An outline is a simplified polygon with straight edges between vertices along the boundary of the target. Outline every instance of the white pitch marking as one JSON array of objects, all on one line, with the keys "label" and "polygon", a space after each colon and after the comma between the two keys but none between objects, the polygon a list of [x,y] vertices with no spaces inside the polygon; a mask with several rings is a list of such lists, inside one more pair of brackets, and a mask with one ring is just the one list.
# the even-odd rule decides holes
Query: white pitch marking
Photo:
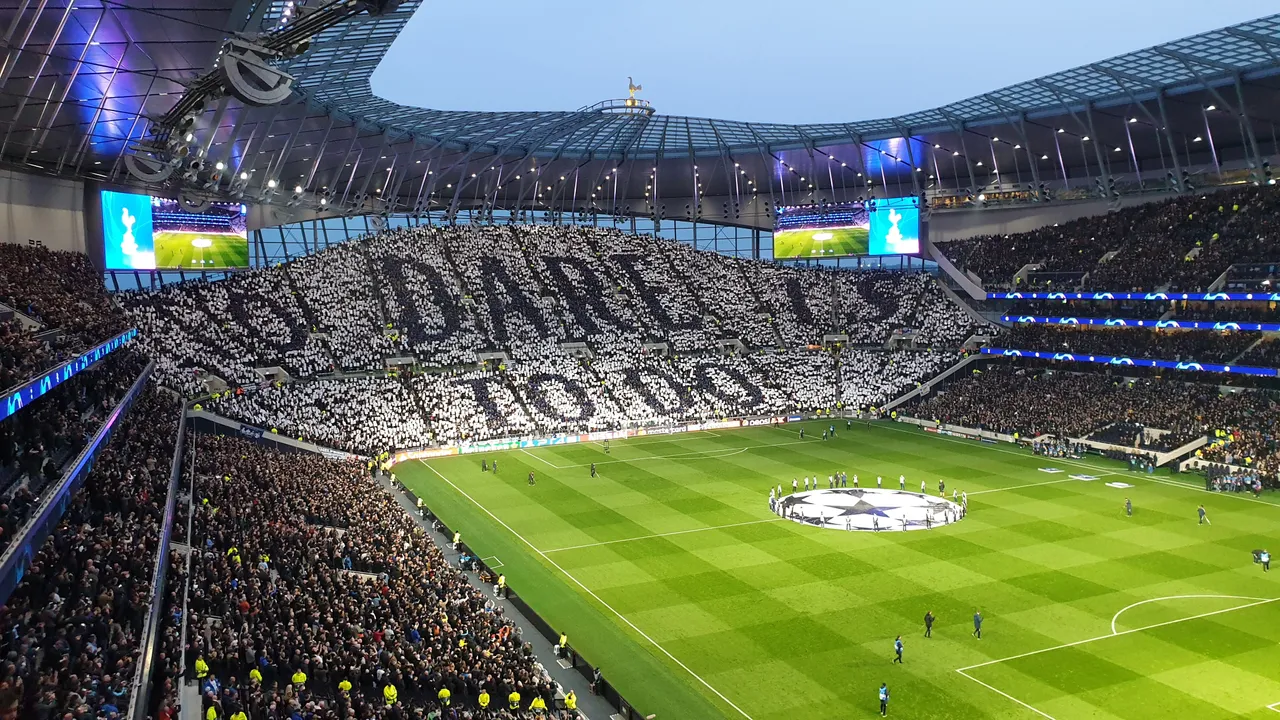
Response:
[{"label": "white pitch marking", "polygon": [[529,452],[521,447],[520,452],[542,462],[551,467],[557,469],[565,469],[569,466],[562,466],[551,462],[539,456]]},{"label": "white pitch marking", "polygon": [[1018,699],[991,685],[967,674],[963,669],[956,670],[956,672],[967,678],[1028,709],[1049,720],[1055,720],[1055,718],[1023,701]]},{"label": "white pitch marking", "polygon": [[969,492],[970,496],[996,492],[1006,491],[1026,488],[1042,486],[1074,481],[1071,477],[1054,480],[1008,487],[995,488],[991,489]]},{"label": "white pitch marking", "polygon": [[1090,643],[1107,638],[1117,637],[1134,633],[1226,613],[1275,602],[1280,598],[1271,598],[1229,608],[1199,614],[1183,618],[1130,629],[1027,652],[965,667],[960,669],[964,671],[1040,654],[1051,651]]},{"label": "white pitch marking", "polygon": [[[481,558],[481,562],[485,563],[488,567],[493,568],[497,568],[504,567],[504,563],[501,562],[496,555],[483,558]],[[492,560],[494,562],[489,562]]]},{"label": "white pitch marking", "polygon": [[[594,462],[597,466],[601,465],[659,460],[690,459],[702,456],[710,458],[719,458],[732,456],[751,450],[805,443],[820,442],[812,440],[799,440],[787,442],[734,448],[721,448],[709,450],[692,451],[665,455],[651,455],[637,458],[602,461]],[[594,463],[583,463],[564,465],[554,464],[522,448],[520,451],[556,469],[566,469],[588,467]]]},{"label": "white pitch marking", "polygon": [[[1111,472],[1112,475],[1123,475],[1156,483],[1184,489],[1242,500],[1275,507],[1280,506],[1280,504],[1257,499],[1241,493],[1224,493],[1214,492],[1201,487],[1185,483],[1157,478],[1134,471]],[[990,451],[1024,457],[1030,457],[1024,452],[1004,449],[985,444],[976,444],[970,441],[938,436],[931,439],[948,442],[962,444],[972,447],[981,447]],[[1096,471],[1106,469],[1100,466],[1077,461],[1055,458],[1055,462],[1085,468]],[[884,429],[902,433],[917,434],[910,430],[880,425]]]},{"label": "white pitch marking", "polygon": [[742,716],[748,720],[754,720],[753,718],[638,627],[601,598],[594,592],[519,533],[428,463],[420,460],[421,463],[507,530],[556,569],[661,652]]},{"label": "white pitch marking", "polygon": [[1280,702],[1276,702],[1271,704],[1266,707],[1274,712],[1280,713]]},{"label": "white pitch marking", "polygon": [[717,526],[713,526],[683,530],[593,543],[545,550],[544,553],[551,553],[602,546],[621,543],[707,531],[750,525],[777,522],[783,519],[779,517],[741,522]]},{"label": "white pitch marking", "polygon": [[[1112,633],[1095,637],[989,661],[957,669],[957,673],[981,685],[1050,720],[1055,720],[1053,717],[1018,699],[968,674],[967,671],[991,665],[1044,653],[1060,649],[1077,646],[1108,638],[1120,636],[1248,608],[1277,601],[1279,598],[1263,599],[1247,604],[1183,618],[1117,632],[1114,626],[1115,620],[1122,613],[1130,608],[1143,603],[1172,598],[1158,598],[1137,603],[1123,609],[1112,619]],[[1236,597],[1230,596],[1210,595],[1204,597]],[[1178,597],[1198,597],[1196,596],[1174,596]],[[1280,705],[1279,701],[1273,705]],[[1275,707],[1269,706],[1273,711]]]},{"label": "white pitch marking", "polygon": [[1255,597],[1214,594],[1190,594],[1188,595],[1178,595],[1153,598],[1137,602],[1123,608],[1113,616],[1111,623],[1111,630],[1113,635],[1117,633],[1116,625],[1119,618],[1123,613],[1133,608],[1146,604],[1168,600],[1187,599],[1235,599],[1259,601],[1269,601],[1268,599]]}]

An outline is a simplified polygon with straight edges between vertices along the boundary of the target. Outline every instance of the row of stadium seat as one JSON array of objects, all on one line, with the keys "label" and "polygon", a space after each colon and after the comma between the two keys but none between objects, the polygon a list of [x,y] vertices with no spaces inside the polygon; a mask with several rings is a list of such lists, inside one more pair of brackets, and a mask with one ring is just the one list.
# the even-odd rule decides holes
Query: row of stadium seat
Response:
[{"label": "row of stadium seat", "polygon": [[958,266],[977,274],[989,289],[1013,288],[1015,273],[1028,264],[1042,263],[1044,272],[1087,274],[1085,289],[1109,291],[1205,290],[1232,264],[1280,261],[1280,192],[1273,186],[1260,186],[1181,196],[1013,235],[983,236],[939,244],[941,251]]}]

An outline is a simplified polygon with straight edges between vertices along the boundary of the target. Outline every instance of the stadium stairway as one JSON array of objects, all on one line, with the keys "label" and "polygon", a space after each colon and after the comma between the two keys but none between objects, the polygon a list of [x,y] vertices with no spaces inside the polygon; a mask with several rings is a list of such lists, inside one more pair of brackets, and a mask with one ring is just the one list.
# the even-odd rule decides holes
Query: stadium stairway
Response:
[{"label": "stadium stairway", "polygon": [[1280,333],[1263,332],[1239,354],[1227,362],[1226,365],[1233,365],[1238,363],[1241,359],[1264,341],[1271,338],[1280,337]]},{"label": "stadium stairway", "polygon": [[945,256],[937,246],[926,239],[925,246],[930,258],[935,261],[946,277],[963,290],[974,300],[986,300],[986,295],[981,278],[971,273],[961,270]]},{"label": "stadium stairway", "polygon": [[968,303],[946,283],[942,282],[937,283],[943,293],[956,304],[968,315],[976,322],[984,326],[990,324],[991,320]]},{"label": "stadium stairway", "polygon": [[990,359],[990,356],[985,356],[974,354],[966,357],[932,378],[922,383],[917,387],[898,397],[888,403],[881,408],[882,413],[887,413],[911,400],[926,394],[931,391],[934,385],[951,377],[969,365],[981,359]]},{"label": "stadium stairway", "polygon": [[15,319],[19,321],[25,329],[31,332],[35,332],[44,327],[42,323],[6,304],[0,303],[0,321],[9,321]]}]

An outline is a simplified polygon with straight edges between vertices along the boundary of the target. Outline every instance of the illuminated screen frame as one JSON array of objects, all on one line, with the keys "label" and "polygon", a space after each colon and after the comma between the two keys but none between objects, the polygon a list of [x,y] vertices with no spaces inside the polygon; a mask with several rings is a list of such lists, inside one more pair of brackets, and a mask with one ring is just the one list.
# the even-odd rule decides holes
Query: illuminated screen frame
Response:
[{"label": "illuminated screen frame", "polygon": [[[238,203],[214,203],[213,208],[231,212],[228,216],[212,212],[186,213],[176,200],[123,191],[103,189],[98,192],[100,215],[98,221],[103,247],[104,270],[129,271],[216,271],[246,269],[251,266],[247,225],[247,207]],[[227,219],[226,228],[194,229],[174,226],[186,220],[196,225],[210,222],[210,218]]]},{"label": "illuminated screen frame", "polygon": [[861,202],[839,203],[822,207],[778,207],[773,230],[773,256],[775,260],[876,256],[920,255],[923,232],[919,199],[912,197],[898,197]]}]

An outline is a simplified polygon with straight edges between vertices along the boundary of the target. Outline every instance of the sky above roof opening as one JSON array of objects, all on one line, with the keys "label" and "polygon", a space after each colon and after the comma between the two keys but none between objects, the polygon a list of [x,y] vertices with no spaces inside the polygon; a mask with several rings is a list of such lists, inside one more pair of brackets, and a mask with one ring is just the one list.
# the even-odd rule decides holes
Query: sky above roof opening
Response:
[{"label": "sky above roof opening", "polygon": [[1274,0],[1076,0],[1070,3],[1030,3],[1025,0],[988,0],[978,6],[949,0],[918,0],[912,3],[815,0],[792,4],[758,0],[650,0],[643,4],[589,0],[493,0],[480,4],[426,0],[395,42],[372,78],[374,93],[400,104],[446,110],[505,111],[573,110],[605,99],[626,97],[630,75],[659,113],[763,122],[810,123],[865,120],[920,111],[1088,63],[1259,17],[1277,10]]}]

